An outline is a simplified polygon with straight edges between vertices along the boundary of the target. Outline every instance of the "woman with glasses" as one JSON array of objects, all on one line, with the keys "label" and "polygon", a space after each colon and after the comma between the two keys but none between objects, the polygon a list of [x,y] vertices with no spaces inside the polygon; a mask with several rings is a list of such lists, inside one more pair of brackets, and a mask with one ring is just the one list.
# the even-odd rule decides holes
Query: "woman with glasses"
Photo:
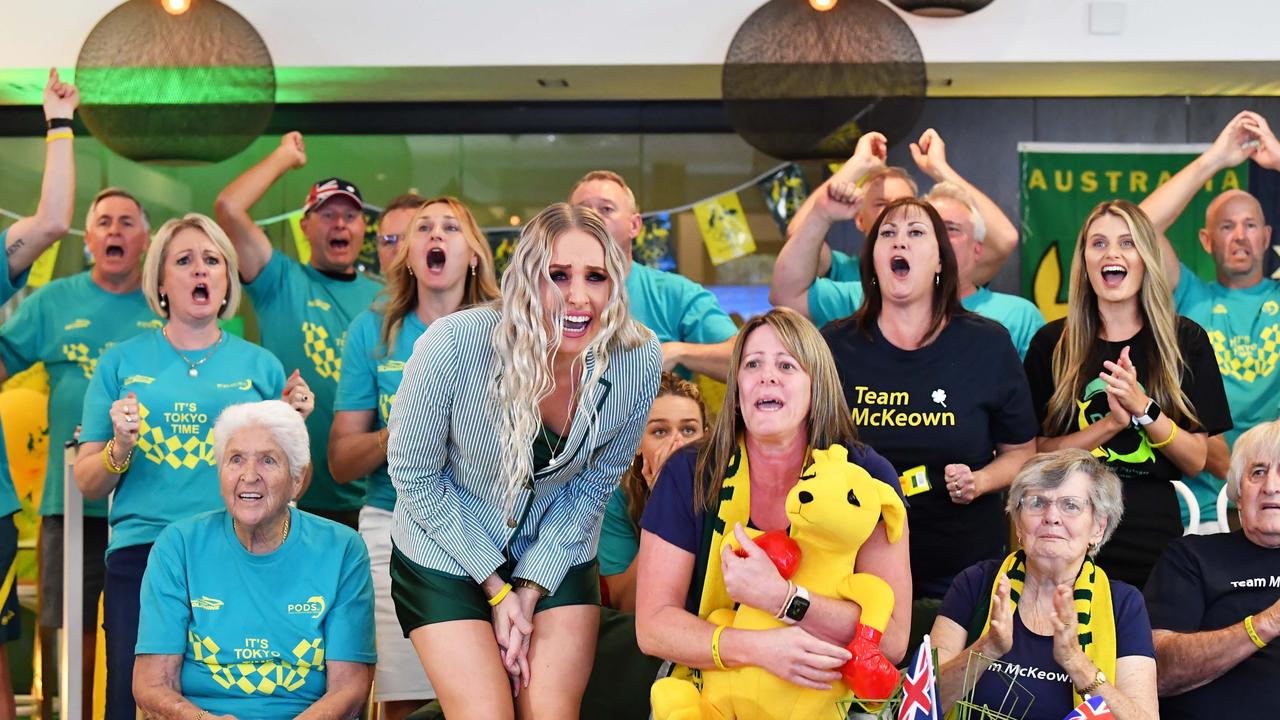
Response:
[{"label": "woman with glasses", "polygon": [[1158,718],[1154,652],[1150,624],[1140,591],[1124,582],[1110,579],[1093,559],[1120,522],[1124,510],[1120,481],[1106,465],[1084,450],[1071,449],[1037,455],[1020,470],[1010,487],[1007,506],[1021,549],[1001,560],[982,561],[959,574],[947,593],[931,633],[938,652],[940,704],[947,710],[959,701],[1027,720],[1059,720],[1087,696],[1101,696],[1118,720]]},{"label": "woman with glasses", "polygon": [[398,230],[399,236],[382,232],[380,242],[393,238],[394,256],[383,269],[387,282],[383,302],[356,316],[347,332],[328,448],[329,467],[337,483],[369,477],[358,529],[369,551],[375,591],[379,660],[375,685],[375,702],[385,703],[384,718],[399,720],[436,696],[412,647],[400,629],[391,596],[392,519],[397,497],[387,470],[388,416],[402,380],[404,366],[427,327],[450,312],[498,298],[491,250],[468,208],[454,197],[440,197],[418,203],[402,221],[389,208],[380,231]]}]

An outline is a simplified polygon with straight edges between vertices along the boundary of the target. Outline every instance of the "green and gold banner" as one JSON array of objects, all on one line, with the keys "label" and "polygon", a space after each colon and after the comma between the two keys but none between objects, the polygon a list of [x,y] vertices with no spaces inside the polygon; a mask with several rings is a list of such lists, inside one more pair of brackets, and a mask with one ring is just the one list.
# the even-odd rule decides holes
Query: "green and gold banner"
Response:
[{"label": "green and gold banner", "polygon": [[[1019,143],[1022,226],[1022,288],[1024,296],[1032,300],[1049,321],[1065,316],[1070,265],[1082,221],[1099,202],[1117,198],[1140,202],[1202,152],[1205,145],[1142,145],[1054,143]],[[1199,191],[1167,234],[1182,261],[1204,279],[1214,279],[1213,259],[1202,248],[1197,234],[1203,226],[1205,210],[1214,196],[1230,188],[1248,189],[1249,174],[1245,164],[1219,172]]]}]

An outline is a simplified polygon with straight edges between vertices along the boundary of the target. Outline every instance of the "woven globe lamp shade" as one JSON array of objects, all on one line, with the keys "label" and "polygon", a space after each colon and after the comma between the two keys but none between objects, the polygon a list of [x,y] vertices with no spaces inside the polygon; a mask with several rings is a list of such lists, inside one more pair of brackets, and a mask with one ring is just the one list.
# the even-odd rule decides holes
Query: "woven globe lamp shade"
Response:
[{"label": "woven globe lamp shade", "polygon": [[241,15],[216,0],[191,0],[188,11],[175,15],[165,11],[160,0],[128,0],[101,19],[83,43],[77,62],[76,81],[82,97],[80,116],[93,136],[117,154],[136,161],[220,161],[239,153],[263,132],[274,108],[276,84],[274,66],[263,39]]},{"label": "woven globe lamp shade", "polygon": [[765,154],[788,160],[848,157],[865,131],[883,132],[891,143],[908,135],[922,112],[926,89],[926,73],[921,50],[912,31],[892,9],[875,0],[840,0],[830,9],[820,13],[803,0],[769,0],[741,25],[727,51],[722,77],[723,98],[731,125],[747,142]]},{"label": "woven globe lamp shade", "polygon": [[936,17],[953,17],[965,15],[981,10],[994,0],[888,0],[894,5],[904,11],[911,12],[918,15]]}]

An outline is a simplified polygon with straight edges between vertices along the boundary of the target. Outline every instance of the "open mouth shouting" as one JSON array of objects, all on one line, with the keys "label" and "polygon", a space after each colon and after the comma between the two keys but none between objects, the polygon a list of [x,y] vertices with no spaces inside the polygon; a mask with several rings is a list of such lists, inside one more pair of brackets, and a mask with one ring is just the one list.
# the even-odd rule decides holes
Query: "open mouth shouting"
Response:
[{"label": "open mouth shouting", "polygon": [[910,265],[908,260],[904,257],[899,255],[891,256],[890,263],[890,269],[893,275],[900,279],[904,279],[910,274]]},{"label": "open mouth shouting", "polygon": [[427,251],[426,258],[426,263],[428,271],[436,274],[442,273],[445,267],[447,259],[447,255],[444,249],[440,247],[432,247]]},{"label": "open mouth shouting", "polygon": [[767,394],[763,394],[755,401],[754,406],[757,410],[764,412],[772,412],[782,410],[785,406],[785,402],[780,398],[775,395]]},{"label": "open mouth shouting", "polygon": [[1114,264],[1107,264],[1102,267],[1100,273],[1104,286],[1111,289],[1118,288],[1124,281],[1127,276],[1127,269],[1120,265]]},{"label": "open mouth shouting", "polygon": [[191,295],[193,302],[198,305],[203,305],[208,304],[210,297],[210,293],[207,284],[203,283],[197,283],[193,289]]},{"label": "open mouth shouting", "polygon": [[572,313],[566,313],[563,322],[563,336],[566,338],[579,338],[584,337],[587,333],[593,320],[591,316],[586,314]]},{"label": "open mouth shouting", "polygon": [[336,238],[329,239],[329,247],[333,250],[340,252],[345,251],[351,247],[351,241],[347,238],[340,237]]}]

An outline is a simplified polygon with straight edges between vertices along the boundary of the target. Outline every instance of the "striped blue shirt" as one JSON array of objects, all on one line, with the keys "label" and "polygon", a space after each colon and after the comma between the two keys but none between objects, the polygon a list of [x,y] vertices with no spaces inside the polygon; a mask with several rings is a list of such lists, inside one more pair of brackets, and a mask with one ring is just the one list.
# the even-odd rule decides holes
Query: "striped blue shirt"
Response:
[{"label": "striped blue shirt", "polygon": [[[611,352],[610,364],[590,396],[580,399],[564,448],[519,496],[515,508],[519,527],[510,528],[505,510],[496,414],[492,410],[492,391],[497,373],[492,340],[500,315],[491,306],[460,311],[434,322],[420,338],[406,367],[389,420],[388,470],[397,492],[393,543],[409,560],[429,569],[482,581],[510,559],[516,562],[513,576],[533,581],[554,593],[570,568],[593,559],[604,507],[633,459],[659,382],[662,365],[660,345],[654,337],[637,349]],[[598,417],[595,443],[588,444],[588,429],[592,414]],[[594,367],[594,357],[587,357],[587,375]]]}]

